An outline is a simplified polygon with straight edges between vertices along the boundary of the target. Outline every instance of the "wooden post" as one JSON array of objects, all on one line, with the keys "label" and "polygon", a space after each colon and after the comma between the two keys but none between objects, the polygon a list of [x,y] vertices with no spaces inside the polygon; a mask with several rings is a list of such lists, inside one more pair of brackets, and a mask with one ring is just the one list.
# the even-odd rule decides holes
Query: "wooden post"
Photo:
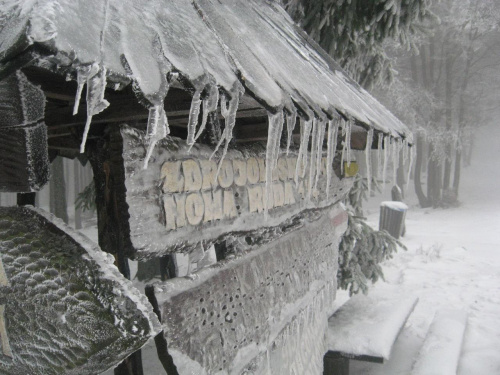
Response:
[{"label": "wooden post", "polygon": [[[124,224],[128,217],[124,216],[118,204],[119,200],[118,195],[124,193],[125,187],[118,182],[124,180],[117,178],[118,174],[123,172],[123,160],[121,160],[121,146],[117,137],[113,137],[113,128],[108,125],[106,136],[96,141],[87,141],[86,153],[93,169],[96,192],[96,203],[98,223],[98,241],[102,250],[112,254],[115,258],[115,264],[123,275],[130,280],[130,272],[127,255],[128,245],[124,239],[124,234],[128,229]],[[115,375],[143,375],[141,350],[140,350],[130,356],[115,369]]]}]

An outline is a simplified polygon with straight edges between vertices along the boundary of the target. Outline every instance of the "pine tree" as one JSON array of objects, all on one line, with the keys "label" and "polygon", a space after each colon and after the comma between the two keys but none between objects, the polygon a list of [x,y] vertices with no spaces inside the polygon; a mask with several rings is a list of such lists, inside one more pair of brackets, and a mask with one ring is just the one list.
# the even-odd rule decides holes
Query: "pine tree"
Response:
[{"label": "pine tree", "polygon": [[433,16],[429,9],[431,0],[282,0],[283,4],[288,12],[297,23],[345,69],[351,73],[352,77],[365,87],[370,87],[375,83],[392,80],[393,70],[390,60],[385,53],[383,47],[384,42],[391,39],[408,48],[413,47],[412,35],[422,20]]},{"label": "pine tree", "polygon": [[366,223],[366,219],[363,216],[362,202],[366,197],[367,188],[366,180],[358,176],[348,196],[348,227],[342,238],[339,248],[339,269],[337,275],[338,287],[349,291],[350,295],[359,293],[360,291],[366,294],[369,288],[369,282],[375,283],[380,279],[384,278],[383,272],[380,263],[385,260],[390,259],[397,250],[400,247],[406,250],[405,246],[385,231],[376,231]]}]

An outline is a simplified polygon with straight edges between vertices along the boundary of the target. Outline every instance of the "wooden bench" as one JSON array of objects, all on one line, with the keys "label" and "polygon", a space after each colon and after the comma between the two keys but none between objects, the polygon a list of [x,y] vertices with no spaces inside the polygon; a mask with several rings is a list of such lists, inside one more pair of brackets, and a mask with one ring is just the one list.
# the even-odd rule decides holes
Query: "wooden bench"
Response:
[{"label": "wooden bench", "polygon": [[328,324],[327,340],[328,350],[324,358],[324,375],[349,375],[349,360],[353,359],[378,363],[382,363],[389,358],[394,343],[418,301],[416,297],[387,296],[358,295],[353,297],[336,311],[330,318]]},{"label": "wooden bench", "polygon": [[455,375],[457,371],[457,367],[460,355],[467,322],[467,315],[464,311],[456,310],[440,310],[436,315],[430,327],[418,356],[414,364],[411,375]]}]

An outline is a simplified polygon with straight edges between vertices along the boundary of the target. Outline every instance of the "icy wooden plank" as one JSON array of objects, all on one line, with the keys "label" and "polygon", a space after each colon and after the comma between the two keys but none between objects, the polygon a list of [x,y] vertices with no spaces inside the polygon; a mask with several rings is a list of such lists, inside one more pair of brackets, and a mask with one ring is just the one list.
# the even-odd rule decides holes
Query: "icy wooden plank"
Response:
[{"label": "icy wooden plank", "polygon": [[360,356],[366,356],[385,360],[389,359],[393,344],[418,301],[417,297],[400,298],[392,296],[384,300],[377,296],[356,295],[337,310],[329,320],[328,337],[328,351],[338,352],[349,358]]},{"label": "icy wooden plank", "polygon": [[441,310],[436,315],[427,334],[423,345],[420,351],[412,370],[412,375],[455,375],[457,371],[457,367],[461,350],[467,322],[467,315],[464,311],[456,310]]},{"label": "icy wooden plank", "polygon": [[239,256],[202,270],[188,277],[174,279],[155,285],[155,294],[161,313],[161,319],[169,350],[180,373],[207,374],[242,374],[246,371],[256,374],[318,374],[322,372],[322,359],[327,348],[325,338],[328,316],[331,312],[336,290],[337,252],[340,237],[347,227],[347,217],[339,204],[334,207],[316,211],[284,230],[281,238],[269,241],[269,231],[260,232],[248,237],[235,237],[234,241],[242,252]]},{"label": "icy wooden plank", "polygon": [[145,344],[148,339],[159,332],[159,323],[147,299],[124,278],[113,264],[113,258],[102,251],[85,237],[69,228],[60,220],[38,209],[23,207],[1,207],[0,215],[0,374],[91,375],[100,373],[114,366]]}]

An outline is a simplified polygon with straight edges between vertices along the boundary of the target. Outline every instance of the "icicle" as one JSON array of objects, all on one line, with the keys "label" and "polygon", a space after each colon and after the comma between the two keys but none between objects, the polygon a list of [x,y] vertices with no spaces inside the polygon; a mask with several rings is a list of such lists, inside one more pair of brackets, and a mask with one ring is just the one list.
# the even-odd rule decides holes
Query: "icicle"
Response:
[{"label": "icicle", "polygon": [[316,192],[317,190],[317,186],[321,172],[322,153],[325,134],[327,123],[327,121],[319,121],[319,125],[317,137],[317,141],[316,164],[316,173],[314,185],[314,191]]},{"label": "icicle", "polygon": [[382,179],[383,183],[383,188],[385,189],[386,180],[387,174],[387,168],[389,156],[390,142],[390,138],[387,134],[384,138],[384,156],[383,171],[383,175]]},{"label": "icicle", "polygon": [[201,90],[197,89],[194,94],[192,99],[191,104],[189,115],[188,126],[187,145],[191,146],[195,144],[196,125],[198,124],[198,120],[200,111],[201,103]]},{"label": "icicle", "polygon": [[93,116],[101,112],[109,106],[109,102],[104,99],[104,95],[106,86],[106,69],[101,67],[95,75],[91,76],[87,79],[87,118],[80,148],[80,153],[84,153],[87,138],[91,122]]},{"label": "icicle", "polygon": [[221,113],[224,118],[225,122],[225,127],[221,137],[215,149],[210,157],[210,159],[215,155],[222,144],[225,140],[225,143],[222,155],[220,159],[215,179],[218,177],[222,163],[227,153],[228,148],[231,140],[233,136],[233,130],[235,125],[236,119],[236,113],[238,108],[240,97],[243,93],[243,89],[238,86],[232,91],[231,95],[231,99],[229,100],[229,104],[227,104],[227,99],[225,94],[221,94]]},{"label": "icicle", "polygon": [[370,128],[370,129],[367,134],[367,141],[365,150],[366,166],[367,185],[368,191],[368,196],[370,195],[371,191],[372,174],[371,155],[371,146],[373,142],[373,128]]},{"label": "icicle", "polygon": [[275,114],[268,113],[268,119],[269,119],[267,144],[266,153],[266,179],[265,184],[264,207],[266,214],[269,207],[269,199],[272,193],[273,171],[276,167],[279,154],[280,140],[283,127],[284,118],[282,109]]},{"label": "icicle", "polygon": [[296,123],[297,113],[295,107],[292,106],[292,113],[287,115],[286,117],[287,125],[287,136],[286,155],[288,156],[292,138],[293,131],[295,127]]},{"label": "icicle", "polygon": [[76,115],[78,112],[79,106],[81,99],[81,95],[83,91],[83,87],[90,77],[98,73],[99,69],[99,64],[95,63],[91,65],[81,66],[77,67],[77,91],[75,97],[75,101],[73,111],[73,115]]},{"label": "icicle", "polygon": [[294,180],[297,187],[300,172],[302,172],[300,177],[304,177],[307,168],[308,158],[308,147],[312,126],[312,120],[305,121],[301,120],[301,129],[302,127],[299,152],[297,160],[295,175]]},{"label": "icicle", "polygon": [[378,135],[378,142],[377,161],[377,175],[379,179],[382,174],[382,170],[383,164],[382,166],[383,141],[383,133],[379,132]]},{"label": "icicle", "polygon": [[352,125],[351,121],[347,121],[346,124],[346,130],[345,128],[346,133],[345,137],[346,146],[346,150],[347,166],[350,167],[351,159],[351,139]]},{"label": "icicle", "polygon": [[399,166],[399,143],[397,139],[394,139],[392,143],[393,147],[392,146],[393,156],[393,180],[392,182],[393,186],[398,184],[397,183],[397,170]]},{"label": "icicle", "polygon": [[404,139],[401,145],[402,154],[403,158],[403,166],[406,165],[406,164],[408,160],[408,154],[409,148],[407,139]]},{"label": "icicle", "polygon": [[407,175],[407,183],[405,188],[405,192],[410,183],[411,170],[412,170],[414,159],[415,153],[413,149],[408,146],[407,146],[409,150],[409,163]]},{"label": "icicle", "polygon": [[311,139],[312,137],[311,148],[311,159],[310,165],[308,169],[309,171],[309,177],[307,189],[307,199],[310,200],[312,194],[314,179],[316,171],[316,163],[315,163],[317,151],[317,144],[319,140],[318,134],[319,130],[318,119],[314,118],[312,125],[312,132]]},{"label": "icicle", "polygon": [[331,184],[333,163],[336,149],[338,132],[338,125],[333,122],[335,121],[329,121],[328,126],[327,149],[327,164],[326,168],[327,172],[327,180],[326,185],[327,199],[329,198],[330,184]]},{"label": "icicle", "polygon": [[209,94],[207,98],[203,100],[203,109],[202,122],[194,140],[195,142],[200,136],[205,129],[209,113],[217,111],[217,107],[219,100],[219,93],[217,85],[212,85]]},{"label": "icicle", "polygon": [[143,169],[147,169],[150,158],[155,147],[158,141],[166,137],[170,133],[167,119],[163,104],[159,104],[149,109],[149,115],[147,127],[146,139],[148,143],[148,147],[144,161]]}]

